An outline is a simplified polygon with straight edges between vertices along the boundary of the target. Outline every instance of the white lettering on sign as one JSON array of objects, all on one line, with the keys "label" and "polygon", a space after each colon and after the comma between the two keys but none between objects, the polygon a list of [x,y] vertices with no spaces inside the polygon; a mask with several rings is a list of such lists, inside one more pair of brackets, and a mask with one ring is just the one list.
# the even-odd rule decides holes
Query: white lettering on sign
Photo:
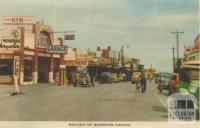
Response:
[{"label": "white lettering on sign", "polygon": [[14,56],[14,76],[18,78],[19,76],[19,71],[20,67],[19,69],[20,65],[20,57],[18,56]]},{"label": "white lettering on sign", "polygon": [[10,16],[5,16],[7,17],[3,17],[3,24],[32,24],[33,22],[32,17],[19,17],[21,16],[17,17],[19,16],[15,17],[17,16],[12,17]]}]

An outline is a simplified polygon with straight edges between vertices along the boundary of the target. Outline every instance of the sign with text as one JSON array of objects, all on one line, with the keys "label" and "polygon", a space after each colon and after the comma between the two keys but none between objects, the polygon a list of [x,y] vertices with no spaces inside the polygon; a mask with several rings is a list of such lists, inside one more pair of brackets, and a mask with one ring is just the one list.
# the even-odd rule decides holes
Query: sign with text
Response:
[{"label": "sign with text", "polygon": [[56,53],[67,53],[67,47],[63,45],[48,45],[47,48],[47,52]]},{"label": "sign with text", "polygon": [[32,17],[28,17],[14,16],[7,16],[3,17],[3,24],[32,24],[33,22]]},{"label": "sign with text", "polygon": [[69,35],[64,35],[64,39],[67,40],[75,40],[75,35],[73,34],[67,34]]},{"label": "sign with text", "polygon": [[68,54],[64,54],[64,60],[75,60],[76,58],[76,53],[74,49],[72,48],[68,48],[67,53]]},{"label": "sign with text", "polygon": [[65,60],[64,65],[69,66],[88,66],[88,61],[79,61],[73,60],[75,61],[66,61]]},{"label": "sign with text", "polygon": [[20,62],[20,57],[18,56],[14,56],[14,77],[18,78],[19,76]]},{"label": "sign with text", "polygon": [[3,50],[20,49],[20,31],[18,30],[0,30],[0,49]]}]

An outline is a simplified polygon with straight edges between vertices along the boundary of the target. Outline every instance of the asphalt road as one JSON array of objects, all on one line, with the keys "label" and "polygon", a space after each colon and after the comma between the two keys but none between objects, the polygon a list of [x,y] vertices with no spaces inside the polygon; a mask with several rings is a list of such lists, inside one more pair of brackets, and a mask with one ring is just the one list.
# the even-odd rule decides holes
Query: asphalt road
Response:
[{"label": "asphalt road", "polygon": [[67,87],[61,87],[53,85],[45,84],[41,84],[37,86],[20,86],[21,95],[11,96],[10,97],[9,93],[13,92],[14,86],[0,86],[0,120],[3,121],[167,121],[167,108],[166,102],[167,96],[163,94],[158,94],[154,84],[147,84],[147,93],[135,93],[135,86],[129,82],[119,82],[121,83],[105,84],[96,84],[95,87],[75,87],[71,86]]}]

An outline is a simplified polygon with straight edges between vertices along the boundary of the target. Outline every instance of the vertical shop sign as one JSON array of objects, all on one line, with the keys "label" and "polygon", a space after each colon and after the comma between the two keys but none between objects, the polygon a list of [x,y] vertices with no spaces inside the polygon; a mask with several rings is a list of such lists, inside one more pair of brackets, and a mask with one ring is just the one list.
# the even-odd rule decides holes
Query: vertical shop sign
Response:
[{"label": "vertical shop sign", "polygon": [[15,78],[19,78],[19,74],[20,64],[20,57],[18,56],[14,56],[14,76]]}]

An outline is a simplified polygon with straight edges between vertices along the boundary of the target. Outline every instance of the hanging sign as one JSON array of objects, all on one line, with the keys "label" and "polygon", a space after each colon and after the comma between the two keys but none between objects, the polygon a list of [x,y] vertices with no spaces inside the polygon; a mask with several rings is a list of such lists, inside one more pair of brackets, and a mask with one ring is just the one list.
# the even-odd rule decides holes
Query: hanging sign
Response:
[{"label": "hanging sign", "polygon": [[20,57],[18,56],[14,56],[14,77],[18,78],[19,76],[20,62]]},{"label": "hanging sign", "polygon": [[56,53],[67,53],[67,47],[63,45],[48,45],[47,48],[47,52]]}]

